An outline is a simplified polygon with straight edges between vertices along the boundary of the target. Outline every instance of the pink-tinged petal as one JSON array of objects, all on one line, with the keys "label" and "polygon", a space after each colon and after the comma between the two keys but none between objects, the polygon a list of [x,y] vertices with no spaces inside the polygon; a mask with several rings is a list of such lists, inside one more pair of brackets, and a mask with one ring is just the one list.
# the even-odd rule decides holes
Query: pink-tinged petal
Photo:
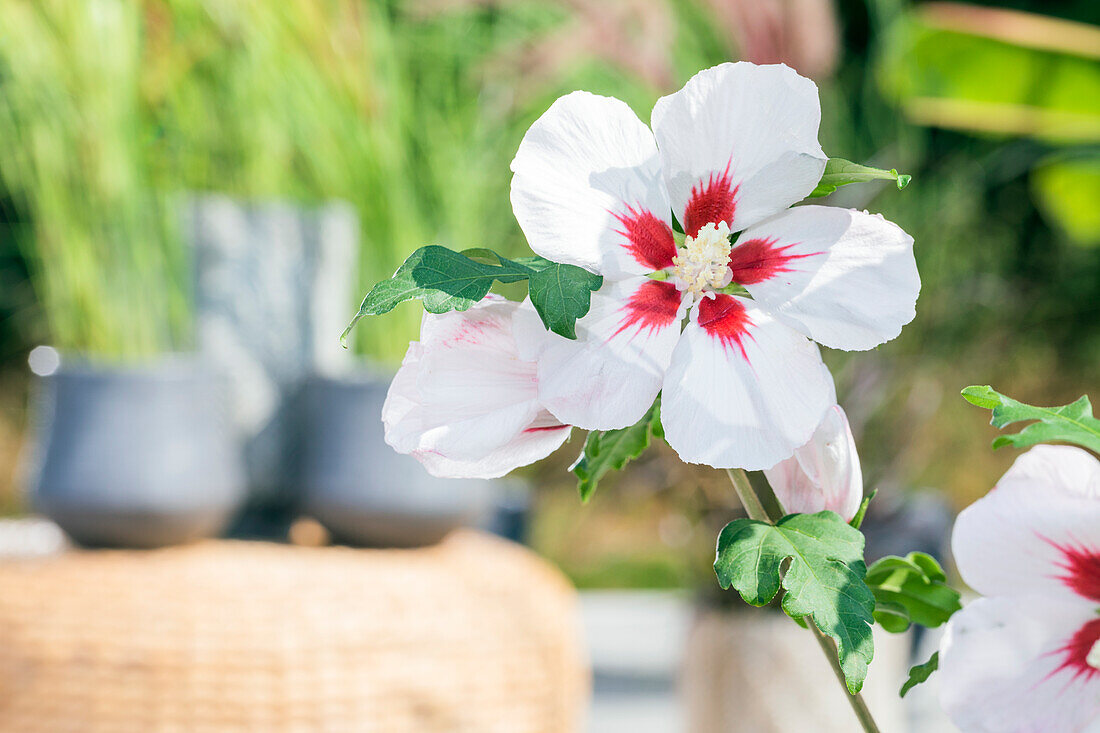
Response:
[{"label": "pink-tinged petal", "polygon": [[[607,283],[593,295],[590,313],[577,322],[577,340],[571,340],[556,336],[527,353],[538,361],[539,401],[562,422],[593,431],[631,426],[645,414],[658,393],[673,350],[680,337],[680,326],[684,313],[683,296],[672,284],[643,278]],[[529,335],[539,326],[528,316],[525,330]]]},{"label": "pink-tinged petal", "polygon": [[838,404],[827,410],[824,418],[808,442],[796,450],[794,455],[765,470],[765,474],[781,504],[788,513],[813,513],[826,510],[834,511],[847,521],[851,520],[859,509],[863,496],[862,473],[854,439],[845,413]]},{"label": "pink-tinged petal", "polygon": [[903,325],[913,320],[920,282],[913,253],[913,239],[899,227],[878,215],[826,206],[798,206],[744,231],[731,253],[732,280],[745,286],[758,302],[784,322],[827,347],[849,350],[867,350],[897,336]]},{"label": "pink-tinged petal", "polygon": [[1067,446],[1038,445],[1019,457],[991,492],[960,513],[953,530],[952,548],[958,570],[967,584],[982,594],[1042,593],[1075,595],[1100,604],[1100,462],[1083,449]]},{"label": "pink-tinged petal", "polygon": [[512,163],[511,200],[516,217],[534,252],[553,261],[578,265],[613,280],[647,273],[669,266],[676,249],[670,226],[670,207],[660,170],[660,160],[652,133],[625,103],[613,98],[576,91],[557,100],[528,130]]},{"label": "pink-tinged petal", "polygon": [[392,383],[382,410],[386,441],[398,452],[414,455],[434,476],[494,478],[547,455],[567,439],[569,428],[552,419],[537,400],[537,365],[520,357],[513,333],[513,318],[530,307],[490,296],[467,311],[425,316],[421,328],[422,341],[412,343]]},{"label": "pink-tinged petal", "polygon": [[753,470],[772,467],[808,441],[829,408],[836,401],[832,378],[821,360],[817,346],[744,299],[726,295],[700,301],[674,353],[663,387],[662,416],[666,439],[684,461],[722,468],[737,467]]},{"label": "pink-tinged petal", "polygon": [[817,140],[821,112],[815,84],[784,65],[759,66],[741,62],[724,64],[699,72],[680,90],[657,101],[651,119],[660,152],[672,206],[689,234],[708,223],[726,222],[736,232],[779,212],[806,197],[819,182],[827,159]]},{"label": "pink-tinged petal", "polygon": [[938,676],[941,704],[955,724],[969,733],[1079,733],[1100,720],[1100,671],[1087,662],[1088,651],[1100,637],[1100,621],[1094,606],[1071,597],[1032,596],[984,598],[972,602],[950,619],[941,643]]},{"label": "pink-tinged petal", "polygon": [[560,424],[550,413],[544,411],[532,423],[509,441],[480,459],[457,460],[432,451],[416,451],[412,454],[421,462],[432,475],[450,478],[496,478],[507,474],[519,467],[531,464],[549,455],[563,444],[569,436],[572,427]]}]

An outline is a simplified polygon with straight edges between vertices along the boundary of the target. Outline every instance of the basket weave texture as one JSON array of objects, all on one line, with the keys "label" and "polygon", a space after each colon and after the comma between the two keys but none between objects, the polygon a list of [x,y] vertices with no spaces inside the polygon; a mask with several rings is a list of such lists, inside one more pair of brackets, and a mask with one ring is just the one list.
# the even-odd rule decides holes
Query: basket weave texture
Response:
[{"label": "basket weave texture", "polygon": [[0,561],[0,730],[4,733],[145,733],[191,731],[428,733],[435,732],[566,733],[577,730],[587,701],[589,678],[581,649],[576,593],[555,569],[517,545],[464,530],[435,547],[413,550],[362,550],[219,541],[153,551],[77,551],[46,558]]}]

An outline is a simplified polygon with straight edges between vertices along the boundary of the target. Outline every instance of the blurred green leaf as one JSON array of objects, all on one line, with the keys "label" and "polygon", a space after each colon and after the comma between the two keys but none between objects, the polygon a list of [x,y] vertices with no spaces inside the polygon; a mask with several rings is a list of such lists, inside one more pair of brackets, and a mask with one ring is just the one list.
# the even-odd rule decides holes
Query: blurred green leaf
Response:
[{"label": "blurred green leaf", "polygon": [[938,650],[930,658],[927,662],[914,666],[910,669],[908,678],[901,688],[899,693],[900,697],[904,697],[913,687],[926,681],[938,668]]},{"label": "blurred green leaf", "polygon": [[905,557],[887,556],[874,563],[867,571],[866,582],[874,595],[876,602],[874,618],[887,632],[898,633],[905,631],[912,622],[931,628],[944,624],[952,614],[961,608],[959,593],[946,585],[946,576],[936,560],[926,553],[914,552]]},{"label": "blurred green leaf", "polygon": [[868,182],[874,180],[894,180],[899,190],[904,188],[911,182],[911,176],[904,174],[899,174],[896,169],[886,170],[869,167],[838,158],[830,158],[827,163],[822,177],[816,188],[809,194],[810,198],[823,196],[833,193],[841,186],[853,183]]},{"label": "blurred green leaf", "polygon": [[1030,181],[1035,199],[1045,217],[1064,230],[1071,240],[1083,246],[1100,246],[1100,157],[1067,158],[1059,156],[1043,161],[1032,171]]},{"label": "blurred green leaf", "polygon": [[633,426],[616,430],[589,432],[582,452],[572,469],[578,480],[578,488],[582,501],[587,503],[596,489],[601,478],[610,470],[622,470],[628,462],[640,456],[650,445],[650,436],[663,437],[663,432],[660,421],[660,399],[659,396],[644,417]]},{"label": "blurred green leaf", "polygon": [[786,590],[781,607],[792,618],[811,616],[816,626],[836,642],[840,662],[849,691],[854,694],[860,691],[873,655],[872,623],[875,599],[864,581],[866,567],[863,559],[864,537],[833,512],[824,511],[814,514],[787,515],[774,525],[750,519],[738,519],[728,524],[719,536],[714,567],[722,588],[734,587],[747,603],[758,607],[771,603],[781,587]]},{"label": "blurred green leaf", "polygon": [[[996,135],[1031,136],[1058,143],[1100,141],[1100,64],[1080,53],[1077,44],[1060,49],[1051,44],[1044,48],[1028,47],[1009,39],[1027,39],[1031,26],[1050,25],[1051,18],[1015,12],[1010,18],[1017,31],[1002,38],[986,37],[988,31],[1004,24],[984,21],[986,17],[1006,18],[998,9],[931,4],[900,16],[883,44],[877,75],[884,92],[900,103],[909,118],[919,124],[968,130]],[[1078,33],[1065,33],[1066,38],[1097,32],[1088,25],[1058,21]]]},{"label": "blurred green leaf", "polygon": [[960,393],[968,402],[982,408],[992,410],[991,423],[994,427],[1003,428],[1016,422],[1036,420],[1016,433],[999,435],[992,443],[994,450],[1008,444],[1019,448],[1031,446],[1041,442],[1066,442],[1078,444],[1100,454],[1100,421],[1093,416],[1091,402],[1086,394],[1071,404],[1055,407],[1038,407],[1019,402],[1000,393],[987,386],[968,386]]}]

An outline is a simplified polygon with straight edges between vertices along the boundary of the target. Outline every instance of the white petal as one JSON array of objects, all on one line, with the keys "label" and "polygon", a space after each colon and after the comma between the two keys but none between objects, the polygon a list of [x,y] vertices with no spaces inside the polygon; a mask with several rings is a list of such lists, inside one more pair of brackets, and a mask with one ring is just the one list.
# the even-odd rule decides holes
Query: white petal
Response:
[{"label": "white petal", "polygon": [[858,510],[863,497],[862,474],[854,439],[845,413],[839,405],[834,405],[826,411],[824,418],[808,442],[796,450],[794,455],[765,470],[765,474],[781,504],[788,513],[813,513],[826,510],[835,512],[849,522]]},{"label": "white petal", "polygon": [[1073,642],[1100,633],[1100,619],[1091,605],[1071,598],[1048,598],[1041,596],[980,599],[969,604],[950,619],[941,643],[938,673],[941,704],[956,725],[969,733],[1077,733],[1100,718],[1100,671],[1080,664],[1080,648],[1072,649]]},{"label": "white petal", "polygon": [[563,444],[569,436],[572,427],[560,424],[549,412],[544,412],[527,427],[503,445],[497,447],[490,453],[479,459],[458,460],[427,450],[414,451],[413,455],[421,462],[432,475],[450,478],[495,478],[503,476],[519,467],[531,464],[546,457]]},{"label": "white petal", "polygon": [[[578,338],[574,341],[556,335],[537,350],[539,401],[562,422],[589,430],[618,429],[634,424],[645,414],[658,393],[673,350],[680,336],[680,326],[684,312],[682,295],[672,284],[644,278],[635,278],[627,281],[609,282],[593,295],[590,313],[576,323]],[[528,315],[529,332],[537,328]]]},{"label": "white petal", "polygon": [[1068,446],[1039,445],[1020,456],[991,492],[960,513],[953,530],[952,545],[955,562],[965,582],[979,592],[987,595],[1031,592],[1076,593],[1100,604],[1100,462],[1083,449]]},{"label": "white petal", "polygon": [[567,438],[568,428],[553,428],[537,399],[536,364],[520,359],[512,333],[514,314],[530,307],[494,298],[485,299],[467,311],[425,316],[421,331],[422,342],[413,342],[387,394],[382,412],[386,441],[399,452],[414,455],[436,476],[493,478],[546,455]]},{"label": "white petal", "polygon": [[788,324],[827,347],[849,350],[867,350],[897,336],[903,325],[913,320],[920,282],[913,253],[913,239],[899,227],[878,215],[826,206],[798,206],[744,231],[730,254],[734,282],[743,284],[758,302]]},{"label": "white petal", "polygon": [[660,161],[652,133],[623,101],[576,91],[557,100],[527,131],[512,163],[511,199],[514,213],[534,252],[550,260],[577,265],[612,279],[647,273],[669,266],[675,250],[670,224],[670,207],[660,171]]},{"label": "white petal", "polygon": [[827,160],[817,140],[821,109],[815,84],[784,65],[758,66],[745,62],[723,64],[697,73],[680,91],[660,99],[653,109],[652,124],[659,148],[672,206],[689,236],[708,223],[728,222],[732,231],[741,230],[804,199],[818,184]]},{"label": "white petal", "polygon": [[684,461],[722,468],[737,467],[753,470],[772,467],[808,441],[830,405],[836,403],[832,378],[821,360],[817,346],[792,329],[780,323],[747,300],[721,294],[713,300],[700,301],[675,351],[663,386],[662,417],[666,439]]}]

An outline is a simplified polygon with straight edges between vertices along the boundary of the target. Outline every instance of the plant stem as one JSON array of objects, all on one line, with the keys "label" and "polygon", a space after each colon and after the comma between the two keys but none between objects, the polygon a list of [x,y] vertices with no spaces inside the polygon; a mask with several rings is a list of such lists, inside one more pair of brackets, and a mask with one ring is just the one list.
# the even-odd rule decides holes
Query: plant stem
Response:
[{"label": "plant stem", "polygon": [[771,517],[753,488],[746,473],[741,469],[727,469],[727,473],[736,492],[750,519],[774,523],[780,517]]},{"label": "plant stem", "polygon": [[[812,619],[808,619],[807,627],[816,638],[820,647],[828,660],[841,687],[865,733],[881,733],[860,693],[850,694],[840,664],[835,644],[817,628]],[[768,512],[743,469],[727,469],[727,473],[736,492],[750,519],[772,523],[778,521],[783,515],[781,504],[776,500],[773,505],[779,507],[778,516]]]}]

